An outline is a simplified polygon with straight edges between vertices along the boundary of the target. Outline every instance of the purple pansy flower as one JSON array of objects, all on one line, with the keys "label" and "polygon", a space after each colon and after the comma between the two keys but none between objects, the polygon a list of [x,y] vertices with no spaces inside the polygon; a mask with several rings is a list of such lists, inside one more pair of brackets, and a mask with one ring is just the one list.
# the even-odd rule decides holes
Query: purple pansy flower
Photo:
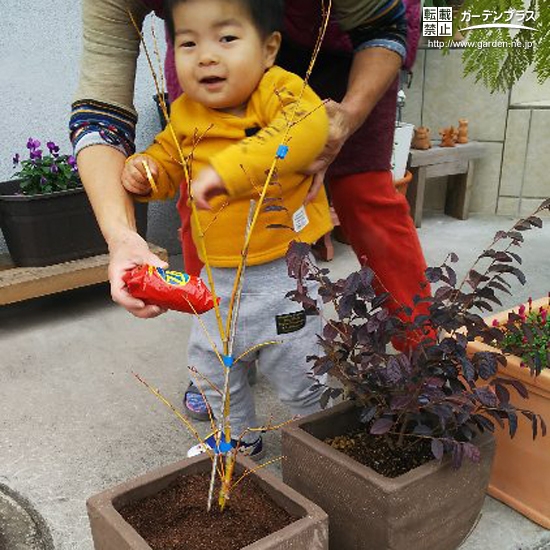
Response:
[{"label": "purple pansy flower", "polygon": [[13,158],[12,161],[13,161],[13,165],[14,167],[18,165],[20,160],[20,156],[19,153],[16,153]]},{"label": "purple pansy flower", "polygon": [[51,154],[56,157],[57,155],[58,157],[59,147],[53,141],[49,141],[48,143],[47,141],[47,146]]},{"label": "purple pansy flower", "polygon": [[34,139],[30,137],[28,140],[26,147],[31,151],[31,152],[39,147],[40,147],[41,144],[39,140],[34,140]]},{"label": "purple pansy flower", "polygon": [[57,164],[53,163],[50,168],[51,173],[56,174],[59,172],[59,166],[58,168]]},{"label": "purple pansy flower", "polygon": [[47,184],[47,179],[43,176],[41,176],[40,180],[40,184],[43,186]]},{"label": "purple pansy flower", "polygon": [[38,149],[32,149],[30,152],[30,157],[32,160],[41,159],[42,157],[42,150]]},{"label": "purple pansy flower", "polygon": [[78,171],[76,159],[74,156],[70,155],[67,159],[67,163],[71,166],[73,172],[77,172]]}]

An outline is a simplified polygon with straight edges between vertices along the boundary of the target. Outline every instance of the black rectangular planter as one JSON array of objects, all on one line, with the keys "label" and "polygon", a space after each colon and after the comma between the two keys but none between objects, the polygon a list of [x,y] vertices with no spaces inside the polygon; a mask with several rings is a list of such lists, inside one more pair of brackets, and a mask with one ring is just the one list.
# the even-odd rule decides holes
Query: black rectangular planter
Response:
[{"label": "black rectangular planter", "polygon": [[[0,225],[14,265],[25,267],[40,267],[95,255],[107,253],[107,245],[100,231],[87,196],[83,188],[32,196],[22,195],[19,190],[19,180],[0,183]],[[141,235],[145,236],[147,228],[147,205],[138,204],[136,210],[138,229]]]}]

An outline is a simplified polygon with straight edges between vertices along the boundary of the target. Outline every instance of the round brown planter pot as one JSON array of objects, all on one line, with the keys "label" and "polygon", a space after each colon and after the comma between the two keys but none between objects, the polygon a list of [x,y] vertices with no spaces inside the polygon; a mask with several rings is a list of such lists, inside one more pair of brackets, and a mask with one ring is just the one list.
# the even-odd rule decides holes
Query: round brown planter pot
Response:
[{"label": "round brown planter pot", "polygon": [[[150,546],[123,518],[117,511],[126,505],[158,493],[164,489],[179,476],[210,472],[211,462],[208,456],[200,456],[178,462],[121,484],[92,497],[87,502],[87,506],[94,543],[95,550],[151,550]],[[300,519],[280,530],[245,547],[246,550],[284,550],[295,549],[328,550],[328,523],[327,514],[314,504],[286,485],[279,479],[263,470],[258,470],[251,474],[252,479],[282,508]],[[244,470],[257,468],[257,464],[244,457],[238,457],[234,475],[239,476]]]},{"label": "round brown planter pot", "polygon": [[[550,452],[550,436],[543,437],[539,434],[533,441],[531,423],[522,415],[518,415],[518,428],[514,438],[510,438],[507,430],[503,430],[497,425],[495,430],[496,450],[488,491],[491,495],[547,529],[550,529]],[[528,390],[529,396],[527,400],[520,397],[515,391],[511,390],[511,403],[520,408],[528,409],[542,416],[546,422],[550,424],[550,369],[546,369],[537,377],[531,376],[529,369],[520,366],[521,358],[514,356],[507,356],[507,367],[499,366],[499,375],[520,380]],[[501,351],[480,342],[470,342],[467,350],[471,354],[481,351]],[[486,318],[487,325],[496,320],[500,323],[507,321],[511,309]],[[548,297],[533,302],[533,309],[548,305]]]},{"label": "round brown planter pot", "polygon": [[282,429],[283,481],[323,508],[329,514],[330,534],[330,548],[337,550],[455,550],[474,526],[484,501],[494,450],[494,440],[491,434],[479,435],[475,442],[481,450],[481,461],[477,465],[466,459],[459,470],[454,470],[449,460],[431,461],[396,478],[387,478],[327,445],[321,440],[341,434],[360,425],[355,407],[348,402],[298,420]]},{"label": "round brown planter pot", "polygon": [[404,177],[400,179],[394,181],[394,185],[397,192],[405,196],[406,196],[408,187],[409,184],[412,179],[412,173],[409,171],[407,171]]}]

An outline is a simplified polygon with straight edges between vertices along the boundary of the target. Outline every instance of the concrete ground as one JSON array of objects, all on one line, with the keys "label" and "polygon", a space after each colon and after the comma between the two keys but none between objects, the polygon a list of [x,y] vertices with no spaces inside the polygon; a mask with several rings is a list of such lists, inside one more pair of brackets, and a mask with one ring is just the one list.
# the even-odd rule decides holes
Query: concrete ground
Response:
[{"label": "concrete ground", "polygon": [[[189,318],[181,314],[170,312],[158,319],[146,321],[136,319],[111,302],[105,285],[0,308],[0,524],[3,520],[2,489],[9,488],[5,501],[16,495],[23,497],[18,501],[29,506],[31,519],[38,513],[48,526],[56,550],[92,550],[92,545],[85,505],[87,497],[122,481],[182,458],[193,441],[175,417],[156,400],[131,374],[137,373],[162,392],[173,403],[179,406],[188,377],[184,364]],[[508,229],[512,222],[506,218],[478,218],[460,221],[438,214],[426,217],[420,234],[429,265],[437,265],[451,249],[459,254],[462,274],[498,229]],[[460,550],[550,550],[550,531],[544,530],[502,504],[487,497],[480,521]],[[526,287],[514,286],[514,297],[505,297],[505,306],[512,306],[530,296],[542,296],[550,290],[550,223],[542,230],[529,232],[521,252],[528,281]],[[286,419],[288,415],[260,374],[255,393],[259,411],[274,413],[276,419]],[[336,260],[327,265],[334,273],[344,275],[356,262],[348,247],[337,245]],[[271,432],[265,436],[270,457],[279,455],[279,434]],[[30,545],[8,546],[4,550],[35,549]],[[179,259],[175,257],[172,265],[177,268]],[[52,548],[47,544],[35,548]]]}]

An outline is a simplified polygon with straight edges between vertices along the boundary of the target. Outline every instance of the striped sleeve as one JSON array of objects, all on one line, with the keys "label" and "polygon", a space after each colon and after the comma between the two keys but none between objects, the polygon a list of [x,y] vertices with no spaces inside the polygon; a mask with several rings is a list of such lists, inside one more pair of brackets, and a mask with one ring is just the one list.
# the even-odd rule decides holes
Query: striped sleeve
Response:
[{"label": "striped sleeve", "polygon": [[140,46],[140,37],[134,25],[141,29],[145,16],[152,10],[141,0],[82,0],[82,52],[78,87],[75,94],[70,123],[70,135],[76,153],[86,146],[96,144],[105,144],[116,148],[128,155],[134,151],[134,141],[137,118],[133,104],[136,64]]},{"label": "striped sleeve", "polygon": [[407,52],[407,28],[406,9],[403,0],[365,0],[361,1],[355,0],[335,0],[337,16],[342,26],[348,33],[356,52],[367,48],[382,47],[395,52],[405,59]]},{"label": "striped sleeve", "polygon": [[133,113],[121,108],[99,101],[82,99],[72,103],[72,112],[69,125],[70,131],[70,137],[76,156],[80,150],[90,145],[100,144],[112,146],[128,156],[135,152],[135,129],[138,117]]}]

